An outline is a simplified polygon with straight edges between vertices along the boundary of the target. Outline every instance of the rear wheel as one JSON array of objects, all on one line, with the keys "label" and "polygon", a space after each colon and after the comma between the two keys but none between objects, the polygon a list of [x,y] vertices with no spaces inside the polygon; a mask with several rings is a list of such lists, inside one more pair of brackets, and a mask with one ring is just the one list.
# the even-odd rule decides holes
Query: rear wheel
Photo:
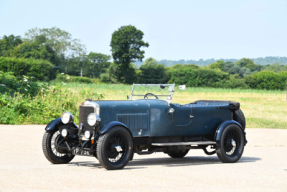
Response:
[{"label": "rear wheel", "polygon": [[46,131],[44,134],[42,142],[42,146],[43,152],[45,156],[51,163],[56,164],[65,164],[70,162],[74,157],[75,156],[71,154],[66,151],[62,151],[55,148],[59,145],[64,145],[63,141],[62,143],[63,138],[58,130],[54,130],[52,131]]},{"label": "rear wheel", "polygon": [[118,126],[113,128],[106,133],[104,135],[100,136],[97,146],[97,156],[99,161],[102,166],[108,170],[122,169],[129,161],[131,159],[133,152],[133,142],[132,137],[128,130],[122,127]]},{"label": "rear wheel", "polygon": [[183,158],[185,155],[186,157],[186,155],[189,151],[189,149],[186,149],[183,153],[182,151],[176,152],[169,152],[167,153],[170,157],[175,158]]},{"label": "rear wheel", "polygon": [[235,124],[231,124],[226,127],[223,131],[221,135],[221,137],[216,147],[216,152],[220,160],[225,163],[232,163],[236,162],[240,159],[242,155],[244,150],[245,140],[244,135],[242,130],[239,126]]}]

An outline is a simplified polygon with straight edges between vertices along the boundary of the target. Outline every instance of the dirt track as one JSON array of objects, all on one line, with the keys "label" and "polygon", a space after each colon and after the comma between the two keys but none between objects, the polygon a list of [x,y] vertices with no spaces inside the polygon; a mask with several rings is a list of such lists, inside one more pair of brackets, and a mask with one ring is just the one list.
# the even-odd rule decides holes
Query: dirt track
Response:
[{"label": "dirt track", "polygon": [[225,164],[220,162],[216,155],[206,156],[202,150],[191,150],[185,158],[181,159],[171,159],[167,155],[160,153],[144,156],[135,155],[134,160],[129,163],[123,170],[111,171],[106,171],[95,158],[76,156],[71,163],[64,165],[54,165],[47,161],[44,156],[41,147],[41,143],[45,126],[39,125],[11,126],[0,125],[0,191],[48,191],[52,190],[73,191],[244,191],[287,191],[287,130],[265,129],[247,129],[247,137],[248,143],[245,149],[243,156],[240,161],[234,164]]}]

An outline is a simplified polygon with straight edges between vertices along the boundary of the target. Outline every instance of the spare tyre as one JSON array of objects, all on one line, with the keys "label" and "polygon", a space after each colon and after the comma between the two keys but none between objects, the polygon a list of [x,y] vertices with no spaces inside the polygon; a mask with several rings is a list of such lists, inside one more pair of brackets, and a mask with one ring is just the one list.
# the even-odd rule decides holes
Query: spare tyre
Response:
[{"label": "spare tyre", "polygon": [[236,121],[242,126],[243,130],[245,130],[246,124],[246,120],[244,115],[241,109],[239,109],[233,113],[233,119]]}]

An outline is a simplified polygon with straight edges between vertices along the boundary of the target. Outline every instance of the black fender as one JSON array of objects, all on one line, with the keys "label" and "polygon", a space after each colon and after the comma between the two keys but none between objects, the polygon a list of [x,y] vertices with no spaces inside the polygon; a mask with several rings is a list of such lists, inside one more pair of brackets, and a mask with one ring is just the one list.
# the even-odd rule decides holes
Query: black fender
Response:
[{"label": "black fender", "polygon": [[223,131],[227,126],[231,124],[235,124],[239,126],[240,127],[242,132],[244,136],[245,144],[247,143],[246,136],[246,134],[241,125],[237,122],[233,120],[228,120],[226,121],[225,121],[219,125],[215,133],[215,138],[214,138],[217,143],[219,142]]},{"label": "black fender", "polygon": [[46,126],[45,130],[47,131],[51,131],[56,129],[61,125],[63,125],[61,118],[58,118],[53,120]]},{"label": "black fender", "polygon": [[133,139],[133,136],[131,132],[125,124],[118,121],[113,121],[109,123],[103,127],[100,131],[100,135],[102,135],[109,131],[111,129],[116,126],[121,126],[128,130],[132,137]]},{"label": "black fender", "polygon": [[[46,126],[45,130],[47,131],[51,131],[53,130],[58,129],[59,126],[64,125],[66,124],[63,124],[61,118],[58,118],[53,120]],[[78,128],[78,127],[74,122],[67,124],[68,125],[69,125],[73,127]]]}]

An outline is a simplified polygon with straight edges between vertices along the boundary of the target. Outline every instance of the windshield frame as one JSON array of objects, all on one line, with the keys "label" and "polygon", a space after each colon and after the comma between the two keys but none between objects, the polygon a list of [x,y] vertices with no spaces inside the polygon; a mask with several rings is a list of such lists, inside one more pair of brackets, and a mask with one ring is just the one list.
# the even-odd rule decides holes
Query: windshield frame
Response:
[{"label": "windshield frame", "polygon": [[174,92],[175,86],[175,84],[133,84],[130,96],[130,98],[128,99],[132,100],[132,97],[135,96],[146,96],[144,95],[137,95],[133,94],[135,86],[146,86],[144,87],[153,86],[158,87],[163,86],[167,87],[168,86],[172,87],[172,88],[169,95],[155,95],[158,96],[166,96],[170,98],[171,99],[167,99],[168,102],[171,102]]}]

